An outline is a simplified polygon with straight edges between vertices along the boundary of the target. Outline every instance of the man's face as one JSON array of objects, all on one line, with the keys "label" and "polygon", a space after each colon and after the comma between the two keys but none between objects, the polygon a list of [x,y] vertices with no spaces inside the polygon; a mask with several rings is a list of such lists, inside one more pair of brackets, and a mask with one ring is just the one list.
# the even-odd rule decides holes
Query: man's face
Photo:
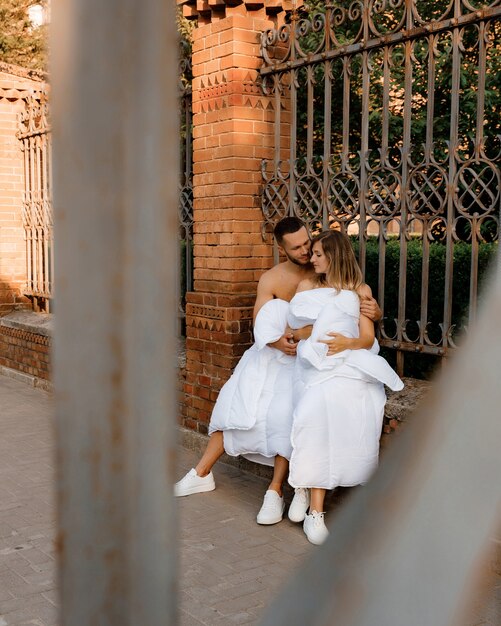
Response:
[{"label": "man's face", "polygon": [[311,244],[306,228],[304,227],[297,231],[284,235],[282,240],[282,244],[279,246],[289,260],[294,264],[303,266],[308,264],[311,256],[310,252]]}]

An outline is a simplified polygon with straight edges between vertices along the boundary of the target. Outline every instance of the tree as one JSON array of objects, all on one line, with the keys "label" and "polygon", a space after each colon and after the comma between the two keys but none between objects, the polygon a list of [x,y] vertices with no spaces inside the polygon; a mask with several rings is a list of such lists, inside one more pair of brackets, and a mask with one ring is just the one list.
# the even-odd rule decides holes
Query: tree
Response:
[{"label": "tree", "polygon": [[[28,8],[34,4],[33,0],[0,0],[0,61],[21,66],[28,69],[47,70],[48,52],[48,34],[46,25],[38,26],[33,25],[28,14]],[[47,7],[48,0],[39,0],[35,3]]]}]

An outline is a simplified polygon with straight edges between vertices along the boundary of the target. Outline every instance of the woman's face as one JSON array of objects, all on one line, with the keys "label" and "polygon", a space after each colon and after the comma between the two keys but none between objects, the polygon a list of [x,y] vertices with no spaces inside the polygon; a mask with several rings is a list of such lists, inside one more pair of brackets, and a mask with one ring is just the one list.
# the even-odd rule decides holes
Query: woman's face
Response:
[{"label": "woman's face", "polygon": [[315,242],[312,248],[312,253],[311,262],[314,268],[315,274],[326,274],[328,270],[329,266],[329,261],[324,252],[322,247],[321,242]]}]

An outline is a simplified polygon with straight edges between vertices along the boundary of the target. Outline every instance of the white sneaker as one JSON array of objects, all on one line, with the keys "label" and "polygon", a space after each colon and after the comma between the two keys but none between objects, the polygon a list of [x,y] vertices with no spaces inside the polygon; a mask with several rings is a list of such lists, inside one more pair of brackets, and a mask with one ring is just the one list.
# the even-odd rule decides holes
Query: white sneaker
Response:
[{"label": "white sneaker", "polygon": [[265,494],[263,504],[257,516],[257,524],[268,525],[275,524],[281,521],[282,519],[285,506],[284,498],[279,495],[275,490],[268,490]]},{"label": "white sneaker", "polygon": [[309,542],[316,545],[321,545],[328,537],[329,533],[325,525],[323,512],[312,511],[311,514],[306,514],[303,525],[303,529]]},{"label": "white sneaker", "polygon": [[199,477],[195,469],[191,469],[183,478],[174,485],[174,494],[178,497],[185,496],[198,493],[211,491],[215,489],[215,483],[213,475],[211,471],[206,477]]},{"label": "white sneaker", "polygon": [[308,510],[310,499],[309,494],[309,490],[306,488],[296,488],[294,497],[289,508],[288,515],[289,519],[293,522],[301,522],[304,520],[307,509]]}]

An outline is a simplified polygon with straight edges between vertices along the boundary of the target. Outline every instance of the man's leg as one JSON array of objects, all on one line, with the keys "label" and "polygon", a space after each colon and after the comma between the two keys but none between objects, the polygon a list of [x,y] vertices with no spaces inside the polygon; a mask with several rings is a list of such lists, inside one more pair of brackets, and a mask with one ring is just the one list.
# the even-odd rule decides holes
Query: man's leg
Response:
[{"label": "man's leg", "polygon": [[211,491],[215,489],[215,482],[211,469],[224,452],[223,432],[217,431],[210,436],[206,449],[196,467],[192,469],[179,481],[174,485],[174,492],[176,496],[185,496],[203,492]]},{"label": "man's leg", "polygon": [[285,458],[277,454],[274,461],[274,470],[272,479],[270,484],[267,490],[272,490],[277,492],[281,496],[283,495],[282,492],[283,483],[288,473],[289,461]]},{"label": "man's leg", "polygon": [[223,431],[215,431],[210,437],[206,448],[203,455],[195,468],[196,472],[199,477],[204,477],[208,475],[212,468],[222,455],[224,452]]}]

